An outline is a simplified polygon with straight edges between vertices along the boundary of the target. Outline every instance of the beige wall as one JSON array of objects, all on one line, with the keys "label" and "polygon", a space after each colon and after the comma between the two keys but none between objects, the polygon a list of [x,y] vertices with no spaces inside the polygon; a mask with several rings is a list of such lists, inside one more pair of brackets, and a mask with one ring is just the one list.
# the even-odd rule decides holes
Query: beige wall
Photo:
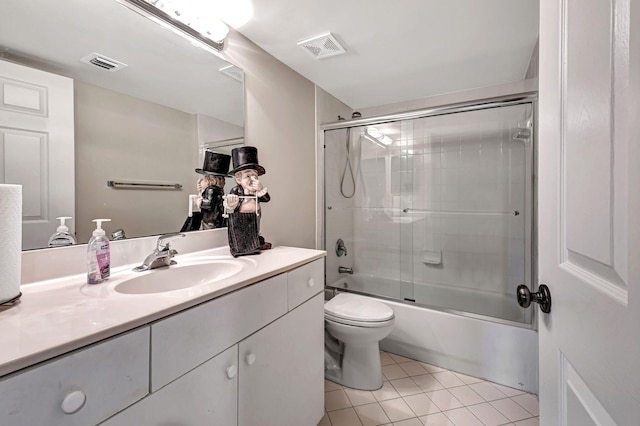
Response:
[{"label": "beige wall", "polygon": [[[316,222],[316,248],[322,249],[333,250],[334,241],[330,241],[325,248],[325,213],[324,209],[325,189],[325,150],[324,145],[326,142],[321,125],[337,121],[339,117],[349,120],[353,111],[350,107],[346,105],[321,88],[316,86],[317,121],[318,132],[316,182],[316,197],[317,215],[318,219]],[[349,214],[341,224],[342,229],[349,230],[350,234],[343,233],[344,237],[350,237],[353,231],[353,218]],[[353,266],[344,264],[343,266]]]},{"label": "beige wall", "polygon": [[315,192],[316,142],[315,111],[315,88],[314,84],[277,60],[240,34],[233,30],[227,40],[223,56],[235,65],[243,69],[245,74],[245,144],[258,147],[259,161],[267,171],[261,180],[268,189],[272,201],[262,206],[261,233],[272,244],[315,248],[316,199]]},{"label": "beige wall", "polygon": [[[94,227],[91,218],[111,218],[112,222],[104,224],[108,235],[115,229],[123,228],[128,237],[134,237],[179,231],[187,214],[187,195],[194,190],[197,175],[194,171],[195,154],[197,150],[196,123],[195,116],[88,84],[75,81],[76,147],[76,231],[79,243],[86,243]],[[183,191],[114,189],[107,187],[107,181],[119,179],[179,183],[184,187]]]}]

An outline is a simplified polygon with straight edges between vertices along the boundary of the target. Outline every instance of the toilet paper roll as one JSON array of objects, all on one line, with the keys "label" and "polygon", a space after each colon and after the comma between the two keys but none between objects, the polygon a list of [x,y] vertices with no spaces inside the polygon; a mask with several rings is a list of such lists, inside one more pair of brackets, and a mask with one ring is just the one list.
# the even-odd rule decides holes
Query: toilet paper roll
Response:
[{"label": "toilet paper roll", "polygon": [[22,185],[16,185],[0,184],[0,304],[18,297],[20,293],[21,273],[22,227]]}]

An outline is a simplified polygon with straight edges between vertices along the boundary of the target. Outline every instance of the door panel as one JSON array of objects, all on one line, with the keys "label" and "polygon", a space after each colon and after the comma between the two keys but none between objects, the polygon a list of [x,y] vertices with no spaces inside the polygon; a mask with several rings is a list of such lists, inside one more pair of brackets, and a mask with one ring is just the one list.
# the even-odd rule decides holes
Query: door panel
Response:
[{"label": "door panel", "polygon": [[[23,193],[23,220],[45,220],[48,216],[48,186],[45,179],[47,167],[46,161],[47,155],[47,135],[38,132],[20,131],[0,127],[0,133],[4,140],[4,178],[6,182],[21,183]],[[30,168],[23,167],[24,164],[32,164]]]},{"label": "door panel", "polygon": [[640,81],[638,36],[631,33],[632,23],[640,24],[637,11],[631,11],[630,1],[574,0],[542,0],[541,6],[540,52],[539,203],[539,280],[550,286],[552,297],[552,313],[539,316],[540,350],[540,420],[542,425],[636,424],[640,414],[640,375],[634,367],[640,357],[640,348],[637,327],[640,316],[640,271],[632,260],[640,259],[639,229],[640,225],[640,161],[637,95]]},{"label": "door panel", "polygon": [[[23,249],[46,247],[50,236],[54,233],[58,224],[57,216],[75,216],[75,198],[73,81],[68,78],[0,60],[0,183],[23,185]],[[75,219],[67,223],[72,234],[75,228]]]}]

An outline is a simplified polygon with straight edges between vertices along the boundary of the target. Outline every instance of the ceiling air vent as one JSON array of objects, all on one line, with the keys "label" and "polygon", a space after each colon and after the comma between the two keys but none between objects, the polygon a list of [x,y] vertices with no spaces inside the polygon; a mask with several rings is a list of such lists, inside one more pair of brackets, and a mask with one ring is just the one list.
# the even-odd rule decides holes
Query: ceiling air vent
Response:
[{"label": "ceiling air vent", "polygon": [[322,35],[313,37],[296,43],[315,58],[320,59],[345,53],[346,51],[331,33],[327,33]]},{"label": "ceiling air vent", "polygon": [[118,61],[97,53],[93,53],[81,59],[81,61],[101,68],[108,71],[113,72],[117,71],[127,66],[128,65]]},{"label": "ceiling air vent", "polygon": [[219,72],[231,78],[240,82],[243,82],[244,78],[244,75],[243,70],[233,65],[229,65],[219,69]]}]

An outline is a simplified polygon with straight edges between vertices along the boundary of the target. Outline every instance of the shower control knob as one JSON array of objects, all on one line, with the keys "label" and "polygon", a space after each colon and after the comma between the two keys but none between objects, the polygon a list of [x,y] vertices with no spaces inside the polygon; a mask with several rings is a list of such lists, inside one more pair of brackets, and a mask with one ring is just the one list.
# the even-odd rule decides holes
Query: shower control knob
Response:
[{"label": "shower control knob", "polygon": [[529,289],[526,285],[523,284],[518,286],[517,291],[517,299],[518,303],[521,307],[526,308],[530,306],[531,302],[535,302],[539,304],[541,311],[545,313],[549,313],[551,309],[551,295],[548,286],[544,284],[539,285],[537,293],[531,293]]}]

